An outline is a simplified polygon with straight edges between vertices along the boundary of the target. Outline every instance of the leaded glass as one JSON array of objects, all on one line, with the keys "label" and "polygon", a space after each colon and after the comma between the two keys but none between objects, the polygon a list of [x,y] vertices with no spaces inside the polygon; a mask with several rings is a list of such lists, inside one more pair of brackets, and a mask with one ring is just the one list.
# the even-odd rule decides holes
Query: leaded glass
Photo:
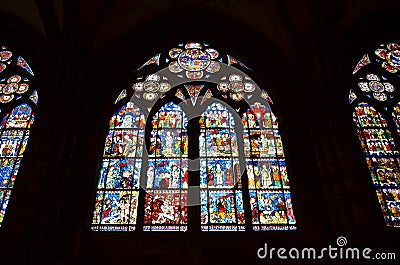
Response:
[{"label": "leaded glass", "polygon": [[213,103],[205,110],[200,119],[200,135],[199,139],[200,159],[200,184],[201,214],[201,229],[204,231],[233,231],[244,230],[244,215],[241,186],[240,183],[240,170],[238,154],[237,138],[235,130],[235,123],[232,115],[227,108],[220,103]]},{"label": "leaded glass", "polygon": [[397,198],[400,192],[400,177],[399,164],[400,158],[391,133],[388,128],[387,122],[383,116],[373,108],[369,103],[359,103],[355,108],[353,115],[353,119],[357,127],[358,137],[365,155],[366,160],[384,216],[386,223],[390,226],[400,226],[400,216],[399,211],[400,203]]},{"label": "leaded glass", "polygon": [[353,72],[354,78],[353,86],[350,90],[349,98],[349,102],[353,107],[353,121],[356,123],[357,133],[377,195],[384,217],[385,222],[387,226],[396,227],[400,227],[400,201],[398,195],[400,187],[399,159],[398,144],[400,132],[400,108],[398,92],[399,78],[398,72],[399,68],[400,49],[398,44],[394,42],[382,44],[374,50],[363,56]]},{"label": "leaded glass", "polygon": [[131,231],[135,230],[138,203],[140,174],[142,162],[145,120],[144,115],[140,109],[131,102],[128,102],[113,115],[109,123],[110,129],[105,141],[102,164],[99,177],[96,198],[95,206],[92,223],[92,230],[97,231]]},{"label": "leaded glass", "polygon": [[30,106],[26,104],[21,104],[15,108],[3,118],[0,127],[1,138],[0,139],[0,216],[0,225],[1,225],[11,194],[20,165],[30,134],[30,128],[34,121],[34,114]]},{"label": "leaded glass", "polygon": [[259,103],[255,103],[248,111],[244,113],[242,121],[244,129],[243,133],[247,168],[248,182],[253,229],[254,231],[265,230],[291,230],[296,229],[296,222],[293,210],[292,200],[289,181],[281,138],[278,129],[278,123],[276,117],[268,107],[264,106]]},{"label": "leaded glass", "polygon": [[144,231],[187,231],[187,201],[188,179],[188,153],[187,120],[185,114],[180,107],[172,102],[168,102],[152,117],[152,130],[150,134],[150,142],[146,189],[145,204]]}]

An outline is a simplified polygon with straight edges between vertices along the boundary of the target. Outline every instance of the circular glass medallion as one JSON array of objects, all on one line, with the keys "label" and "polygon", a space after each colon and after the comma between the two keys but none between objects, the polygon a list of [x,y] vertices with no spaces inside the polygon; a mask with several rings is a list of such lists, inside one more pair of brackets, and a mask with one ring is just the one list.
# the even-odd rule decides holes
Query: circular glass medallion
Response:
[{"label": "circular glass medallion", "polygon": [[222,92],[228,92],[229,88],[229,84],[225,82],[221,82],[223,83],[219,83],[217,87],[219,91],[220,90]]},{"label": "circular glass medallion", "polygon": [[243,98],[243,94],[241,93],[231,93],[230,96],[233,100],[238,101],[242,100]]},{"label": "circular glass medallion", "polygon": [[369,80],[372,80],[379,81],[380,79],[377,75],[373,74],[367,74],[366,78]]},{"label": "circular glass medallion", "polygon": [[159,76],[155,74],[151,74],[146,77],[146,81],[156,81],[156,82],[160,80],[160,76]]},{"label": "circular glass medallion", "polygon": [[138,92],[143,91],[143,83],[141,82],[137,82],[139,83],[134,83],[132,86],[133,90]]},{"label": "circular glass medallion", "polygon": [[387,83],[384,83],[385,90],[388,92],[394,92],[395,90],[394,86],[390,83],[386,82]]},{"label": "circular glass medallion", "polygon": [[374,98],[380,101],[386,101],[387,99],[387,95],[384,93],[373,93]]},{"label": "circular glass medallion", "polygon": [[148,81],[146,82],[145,82],[144,86],[144,90],[147,92],[154,92],[158,91],[159,87],[159,83],[158,82]]},{"label": "circular glass medallion", "polygon": [[9,51],[1,51],[0,54],[0,60],[2,61],[6,61],[10,59],[12,55],[13,54]]},{"label": "circular glass medallion", "polygon": [[229,80],[232,82],[237,82],[242,81],[242,77],[239,75],[234,74],[229,76]]},{"label": "circular glass medallion", "polygon": [[218,51],[214,49],[210,48],[206,49],[206,52],[210,55],[211,59],[216,59],[219,55]]},{"label": "circular glass medallion", "polygon": [[370,90],[370,89],[367,82],[359,82],[358,85],[361,90],[365,92],[369,92]]},{"label": "circular glass medallion", "polygon": [[16,83],[11,83],[6,85],[2,88],[2,92],[5,94],[11,94],[18,90],[18,84]]},{"label": "circular glass medallion", "polygon": [[170,90],[171,89],[171,85],[167,83],[160,83],[159,90],[161,92],[166,92]]},{"label": "circular glass medallion", "polygon": [[151,101],[157,98],[158,94],[156,93],[143,93],[143,98],[147,100]]},{"label": "circular glass medallion", "polygon": [[220,64],[217,62],[215,62],[211,61],[209,66],[206,69],[207,72],[211,73],[215,73],[219,71],[220,69]]},{"label": "circular glass medallion", "polygon": [[13,94],[7,95],[2,94],[1,96],[0,94],[0,102],[3,103],[7,103],[11,101],[14,97],[14,95]]},{"label": "circular glass medallion", "polygon": [[203,71],[196,72],[192,72],[186,71],[186,77],[190,79],[199,79],[203,77]]},{"label": "circular glass medallion", "polygon": [[376,81],[373,81],[369,82],[370,89],[374,92],[383,92],[384,90],[384,85],[383,87],[382,83]]},{"label": "circular glass medallion", "polygon": [[9,77],[7,80],[8,83],[17,83],[21,80],[21,76],[17,75],[16,75]]},{"label": "circular glass medallion", "polygon": [[245,83],[244,84],[244,91],[247,92],[253,92],[255,89],[255,85],[252,83],[247,83],[249,82]]},{"label": "circular glass medallion", "polygon": [[235,92],[233,93],[238,92],[242,92],[243,90],[243,83],[241,82],[233,82],[229,84],[230,91]]},{"label": "circular glass medallion", "polygon": [[184,69],[188,71],[200,71],[206,68],[207,68],[210,63],[210,56],[205,52],[201,50],[197,49],[190,49],[181,53],[178,58],[178,62],[180,66]]},{"label": "circular glass medallion", "polygon": [[18,90],[15,92],[20,94],[25,92],[29,89],[29,85],[25,83],[21,83],[20,85],[19,83]]},{"label": "circular glass medallion", "polygon": [[386,56],[387,62],[394,67],[396,67],[396,68],[400,66],[400,51],[398,50],[391,50],[393,51],[389,51]]},{"label": "circular glass medallion", "polygon": [[183,50],[179,48],[174,48],[169,51],[169,56],[174,59],[178,57],[179,55]]},{"label": "circular glass medallion", "polygon": [[178,73],[182,71],[183,71],[183,67],[182,69],[179,64],[177,63],[179,62],[173,61],[175,62],[171,62],[169,65],[169,68],[170,72],[174,73]]}]

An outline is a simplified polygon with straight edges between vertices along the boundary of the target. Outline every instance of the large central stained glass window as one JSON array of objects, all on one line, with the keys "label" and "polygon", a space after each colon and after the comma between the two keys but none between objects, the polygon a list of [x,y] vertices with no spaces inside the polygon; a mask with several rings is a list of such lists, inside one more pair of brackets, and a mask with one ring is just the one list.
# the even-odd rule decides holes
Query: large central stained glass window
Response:
[{"label": "large central stained glass window", "polygon": [[[271,108],[272,101],[265,89],[261,89],[249,76],[250,68],[232,56],[223,54],[207,44],[195,43],[185,43],[171,49],[165,54],[158,54],[151,58],[137,70],[137,76],[131,87],[122,90],[114,103],[121,107],[110,121],[110,128],[105,145],[102,166],[100,171],[92,224],[92,231],[185,231],[199,227],[200,231],[248,231],[293,230],[297,228],[283,144],[278,128],[278,120]],[[126,114],[132,117],[133,122],[124,122]]]}]

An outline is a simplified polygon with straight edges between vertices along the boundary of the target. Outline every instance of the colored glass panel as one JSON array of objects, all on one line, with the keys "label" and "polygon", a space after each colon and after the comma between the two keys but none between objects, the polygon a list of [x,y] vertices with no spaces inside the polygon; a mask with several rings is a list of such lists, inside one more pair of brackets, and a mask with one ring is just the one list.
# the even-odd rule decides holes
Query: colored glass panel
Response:
[{"label": "colored glass panel", "polygon": [[21,104],[13,109],[13,110],[4,117],[0,125],[0,202],[0,225],[2,223],[6,210],[16,178],[23,154],[26,148],[30,133],[30,127],[34,121],[34,115],[31,108],[26,104]]},{"label": "colored glass panel", "polygon": [[124,90],[122,90],[115,102],[115,104],[123,99],[127,96],[127,92],[125,88]]},{"label": "colored glass panel", "polygon": [[144,231],[187,231],[187,203],[188,181],[188,154],[187,119],[185,114],[179,106],[169,101],[152,118],[152,130],[150,134],[149,161],[148,162],[145,203]]},{"label": "colored glass panel", "polygon": [[161,54],[159,54],[155,55],[155,56],[151,58],[145,63],[140,67],[137,69],[139,70],[149,65],[154,64],[160,65],[159,64],[159,62]]},{"label": "colored glass panel", "polygon": [[185,85],[185,87],[189,94],[190,95],[193,106],[195,106],[198,96],[201,90],[204,86],[205,85]]},{"label": "colored glass panel", "polygon": [[296,222],[293,210],[292,200],[290,190],[290,185],[285,162],[283,147],[278,127],[277,119],[269,108],[258,103],[256,103],[247,110],[243,115],[242,121],[244,130],[243,133],[250,200],[250,204],[253,228],[254,231],[279,230],[292,230],[296,229]]},{"label": "colored glass panel", "polygon": [[138,203],[140,174],[142,162],[145,119],[144,115],[140,109],[131,102],[128,102],[113,115],[109,122],[110,129],[105,141],[102,166],[100,172],[97,189],[95,207],[93,215],[92,226],[92,231],[131,231],[135,230]]},{"label": "colored glass panel", "polygon": [[38,102],[38,94],[36,90],[34,91],[33,91],[30,97],[29,97],[36,106]]},{"label": "colored glass panel", "polygon": [[[353,120],[357,127],[357,132],[375,188],[383,213],[385,221],[388,226],[400,227],[400,202],[399,198],[400,188],[399,153],[396,148],[394,140],[384,117],[371,106],[367,103],[360,103],[355,108],[353,115]],[[394,116],[397,125],[397,109],[395,108]]]},{"label": "colored glass panel", "polygon": [[396,127],[398,133],[400,136],[400,103],[397,103],[394,108],[393,114],[392,112],[393,117]]},{"label": "colored glass panel", "polygon": [[219,103],[212,103],[204,112],[199,119],[200,127],[199,145],[200,153],[200,188],[201,210],[201,229],[204,231],[239,231],[244,230],[244,218],[243,201],[240,182],[240,169],[238,156],[237,137],[235,131],[235,123],[232,115],[225,106]]},{"label": "colored glass panel", "polygon": [[372,62],[370,60],[368,54],[365,54],[360,60],[353,71],[353,75],[354,74],[360,70],[361,68],[370,63]]},{"label": "colored glass panel", "polygon": [[19,56],[17,61],[17,65],[21,67],[31,74],[33,76],[34,74],[27,62],[20,56]]}]

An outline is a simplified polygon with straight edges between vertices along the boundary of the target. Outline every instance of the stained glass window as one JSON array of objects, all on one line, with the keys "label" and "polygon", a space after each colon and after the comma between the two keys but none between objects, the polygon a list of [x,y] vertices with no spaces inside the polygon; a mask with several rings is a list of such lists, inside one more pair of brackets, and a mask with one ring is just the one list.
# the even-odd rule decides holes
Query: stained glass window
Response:
[{"label": "stained glass window", "polygon": [[11,193],[26,146],[29,138],[30,128],[34,121],[34,114],[28,104],[21,104],[15,108],[8,114],[3,119],[0,126],[1,135],[0,142],[0,207],[1,205],[0,214],[0,224],[2,223]]},{"label": "stained glass window", "polygon": [[200,159],[200,177],[201,219],[202,231],[225,230],[244,230],[244,214],[242,194],[240,182],[240,166],[239,166],[237,138],[234,119],[228,109],[220,103],[214,103],[205,110],[200,119],[200,135],[199,139]]},{"label": "stained glass window", "polygon": [[400,52],[399,47],[395,42],[381,45],[372,52],[364,55],[358,63],[353,71],[354,79],[353,87],[350,91],[349,96],[349,103],[354,105],[353,120],[356,125],[358,136],[377,195],[383,214],[385,222],[387,226],[396,227],[400,227],[400,172],[399,167],[400,159],[398,145],[400,130],[400,111],[399,96],[397,90],[399,83],[398,71],[399,67],[398,61]]},{"label": "stained glass window", "polygon": [[34,75],[33,71],[23,57],[15,55],[10,49],[5,46],[0,46],[0,117],[2,121],[0,125],[0,225],[2,224],[5,214],[16,179],[18,171],[21,165],[23,155],[26,148],[30,133],[30,128],[34,121],[34,113],[31,105],[36,106],[38,102],[38,93],[31,84],[31,79]]},{"label": "stained glass window", "polygon": [[[138,105],[147,118],[143,126],[118,128],[115,122],[123,120],[126,106],[122,108],[122,114],[115,114],[111,121],[100,172],[92,229],[98,231],[110,230],[129,231],[142,226],[144,231],[185,231],[200,224],[201,231],[243,231],[292,230],[296,228],[289,182],[281,138],[278,129],[277,120],[270,110],[271,99],[266,90],[261,89],[246,73],[253,71],[233,56],[222,53],[206,43],[189,42],[176,45],[165,54],[157,54],[139,67],[131,87],[122,89],[114,104],[122,104],[128,100]],[[143,135],[147,146],[142,148],[143,143],[138,141],[133,144],[144,154],[126,158],[124,141],[132,135]],[[123,186],[123,174],[131,175],[133,179],[131,186]],[[192,220],[188,220],[188,206],[201,213],[191,215]],[[245,219],[251,220],[253,215],[253,222],[245,223]],[[149,73],[150,68],[159,70]],[[132,104],[127,106],[136,109]]]},{"label": "stained glass window", "polygon": [[289,180],[287,172],[282,143],[278,127],[277,119],[268,107],[264,106],[259,103],[255,103],[243,115],[242,121],[244,129],[243,135],[244,139],[246,161],[251,211],[253,228],[255,231],[262,230],[287,230],[297,228],[293,225],[296,223],[294,214]]},{"label": "stained glass window", "polygon": [[152,117],[152,130],[150,134],[150,143],[149,158],[147,170],[147,191],[145,199],[144,231],[155,231],[159,230],[168,231],[187,231],[187,203],[188,181],[188,153],[187,120],[185,114],[179,106],[172,102],[168,102]]},{"label": "stained glass window", "polygon": [[98,182],[95,206],[92,223],[92,230],[97,231],[131,231],[135,230],[137,215],[140,173],[142,162],[145,120],[144,115],[140,109],[130,101],[115,113],[110,120],[110,129],[105,141],[102,164]]},{"label": "stained glass window", "polygon": [[399,186],[399,181],[400,173],[398,164],[399,162],[399,153],[396,147],[391,133],[388,129],[387,123],[380,113],[375,110],[372,106],[366,103],[360,103],[355,108],[353,118],[358,128],[357,133],[366,158],[367,164],[371,174],[386,222],[399,227],[399,215],[396,209],[400,204],[395,198],[399,195],[400,191]]}]

